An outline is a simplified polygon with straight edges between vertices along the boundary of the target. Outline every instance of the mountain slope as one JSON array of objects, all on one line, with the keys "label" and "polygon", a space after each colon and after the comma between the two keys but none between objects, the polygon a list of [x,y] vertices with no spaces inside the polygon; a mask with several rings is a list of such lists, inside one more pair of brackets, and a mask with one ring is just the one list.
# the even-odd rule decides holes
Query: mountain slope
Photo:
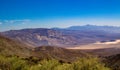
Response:
[{"label": "mountain slope", "polygon": [[2,55],[6,55],[4,56],[9,55],[25,56],[29,56],[30,52],[28,48],[20,43],[12,40],[0,35],[0,54]]},{"label": "mountain slope", "polygon": [[72,61],[76,59],[78,57],[82,57],[87,55],[88,54],[80,51],[70,50],[64,48],[56,47],[48,46],[44,46],[33,48],[31,48],[17,41],[15,41],[11,39],[9,39],[5,37],[0,35],[0,55],[8,56],[13,55],[11,56],[15,55],[17,56],[29,58],[30,57],[36,57],[40,59],[54,59],[52,58],[65,61],[69,62],[67,61]]},{"label": "mountain slope", "polygon": [[[55,28],[51,29],[43,28],[30,29],[14,30],[3,32],[1,33],[5,36],[9,38],[17,40],[24,43],[25,44],[29,46],[36,46],[34,47],[43,46],[52,46],[67,47],[71,47],[87,44],[94,43],[98,41],[106,41],[120,39],[120,33],[118,32],[115,31],[117,30],[111,30],[115,28],[118,29],[117,27],[112,27],[114,28],[108,27],[106,30],[106,27],[92,26],[82,26],[81,26],[79,31],[79,29],[77,30],[78,29],[72,30],[71,28],[63,29],[53,29]],[[111,31],[113,32],[110,32]]]},{"label": "mountain slope", "polygon": [[[53,58],[58,60],[66,61],[66,62],[71,62],[77,59],[77,58],[80,58],[80,57],[86,57],[89,54],[79,50],[70,50],[70,49],[61,48],[61,47],[41,46],[41,47],[37,47],[33,49],[33,51],[32,54],[34,57],[37,57],[42,59],[53,59]],[[90,55],[90,54],[89,55]]]},{"label": "mountain slope", "polygon": [[2,33],[3,35],[13,39],[17,40],[21,42],[23,42],[27,45],[32,46],[45,46],[52,45],[50,46],[57,45],[58,46],[63,45],[62,42],[63,44],[66,39],[63,39],[64,35],[63,37],[62,34],[58,31],[49,29],[39,28],[37,29],[30,29],[16,30],[4,32]]}]

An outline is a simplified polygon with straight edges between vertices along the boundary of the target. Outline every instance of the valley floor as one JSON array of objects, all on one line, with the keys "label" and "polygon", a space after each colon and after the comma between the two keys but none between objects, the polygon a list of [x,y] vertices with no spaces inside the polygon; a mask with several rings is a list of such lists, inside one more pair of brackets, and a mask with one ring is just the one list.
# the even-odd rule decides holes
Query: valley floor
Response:
[{"label": "valley floor", "polygon": [[116,48],[120,49],[120,45],[119,47],[120,43],[120,40],[116,40],[112,42],[102,42],[104,43],[100,42],[93,43],[91,44],[83,45],[72,47],[66,48],[69,49],[83,49],[81,50],[86,49],[101,49],[112,48]]}]

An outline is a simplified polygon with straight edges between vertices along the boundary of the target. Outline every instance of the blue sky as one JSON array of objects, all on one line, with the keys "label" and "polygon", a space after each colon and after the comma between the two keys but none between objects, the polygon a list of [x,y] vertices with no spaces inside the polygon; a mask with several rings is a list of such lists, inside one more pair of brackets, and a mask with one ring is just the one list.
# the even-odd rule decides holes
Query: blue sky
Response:
[{"label": "blue sky", "polygon": [[120,0],[0,0],[0,31],[12,30],[16,29],[31,28],[44,28],[59,27],[63,28],[76,25],[84,25],[88,24],[99,25],[119,26],[120,26]]}]

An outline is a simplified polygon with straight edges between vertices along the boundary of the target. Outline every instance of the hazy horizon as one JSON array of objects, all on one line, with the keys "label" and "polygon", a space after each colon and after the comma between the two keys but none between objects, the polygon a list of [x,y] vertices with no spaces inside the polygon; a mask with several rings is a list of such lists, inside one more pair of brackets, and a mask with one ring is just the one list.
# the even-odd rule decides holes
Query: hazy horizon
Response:
[{"label": "hazy horizon", "polygon": [[31,0],[27,1],[23,0],[0,0],[0,20],[0,31],[14,30],[28,28],[52,28],[56,27],[60,28],[64,28],[72,26],[80,26],[89,24],[92,25],[105,26],[103,25],[110,26],[120,26],[120,3],[119,5],[120,1],[118,0],[108,0],[110,1],[104,0],[96,0],[98,1],[90,0],[73,0],[75,1],[69,0],[71,1],[63,0],[38,0],[40,1],[35,0]]}]

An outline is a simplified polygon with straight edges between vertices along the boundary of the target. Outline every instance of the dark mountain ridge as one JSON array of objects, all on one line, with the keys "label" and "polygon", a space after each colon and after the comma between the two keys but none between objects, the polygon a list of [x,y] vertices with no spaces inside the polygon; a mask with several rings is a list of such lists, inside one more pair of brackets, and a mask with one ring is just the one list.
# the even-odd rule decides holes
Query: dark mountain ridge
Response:
[{"label": "dark mountain ridge", "polygon": [[93,31],[98,30],[107,32],[116,33],[120,33],[120,27],[112,26],[101,26],[91,25],[87,24],[89,25],[81,26],[72,26],[67,28],[67,29],[72,30],[80,30],[84,31],[85,30]]}]

